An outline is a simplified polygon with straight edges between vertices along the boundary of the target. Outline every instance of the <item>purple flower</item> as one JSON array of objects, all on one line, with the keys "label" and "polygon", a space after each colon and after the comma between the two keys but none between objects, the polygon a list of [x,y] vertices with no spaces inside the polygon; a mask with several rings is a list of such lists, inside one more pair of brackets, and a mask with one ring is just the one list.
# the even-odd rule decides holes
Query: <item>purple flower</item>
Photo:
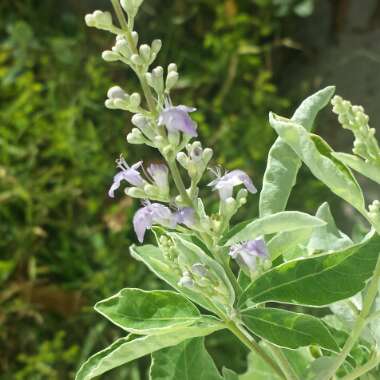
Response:
[{"label": "purple flower", "polygon": [[250,193],[256,193],[257,191],[251,180],[247,174],[243,171],[238,169],[226,173],[225,175],[221,176],[220,172],[216,172],[217,178],[207,185],[213,187],[213,190],[218,190],[219,192],[220,198],[224,200],[232,196],[233,190],[234,187],[243,184]]},{"label": "purple flower", "polygon": [[268,252],[265,241],[261,237],[254,240],[250,240],[242,243],[231,245],[229,255],[234,259],[235,259],[241,268],[249,273],[253,273],[257,268],[258,260],[265,261],[268,257]]},{"label": "purple flower", "polygon": [[144,202],[144,207],[140,208],[135,214],[133,220],[133,226],[139,241],[142,244],[146,230],[151,228],[155,224],[159,224],[169,228],[175,228],[177,223],[175,217],[169,208],[161,204],[157,203],[151,203],[148,201]]},{"label": "purple flower", "polygon": [[116,161],[117,167],[121,169],[121,171],[115,175],[113,179],[113,183],[108,193],[111,198],[114,198],[114,192],[119,188],[122,181],[124,180],[133,186],[140,187],[144,186],[144,181],[141,175],[137,169],[142,166],[142,160],[129,167],[124,158],[121,155],[120,158]]},{"label": "purple flower", "polygon": [[196,137],[197,133],[196,129],[198,125],[190,118],[189,113],[193,112],[197,109],[182,105],[176,106],[169,105],[160,113],[158,121],[158,125],[165,125],[168,131],[169,132],[180,131],[191,136]]},{"label": "purple flower", "polygon": [[147,170],[150,176],[152,177],[153,181],[159,189],[166,190],[167,190],[169,185],[168,180],[168,169],[166,165],[162,164],[150,164],[150,165]]},{"label": "purple flower", "polygon": [[190,228],[194,225],[195,219],[195,210],[189,207],[184,207],[186,208],[180,208],[175,214],[175,216],[177,224],[183,224],[188,227]]}]

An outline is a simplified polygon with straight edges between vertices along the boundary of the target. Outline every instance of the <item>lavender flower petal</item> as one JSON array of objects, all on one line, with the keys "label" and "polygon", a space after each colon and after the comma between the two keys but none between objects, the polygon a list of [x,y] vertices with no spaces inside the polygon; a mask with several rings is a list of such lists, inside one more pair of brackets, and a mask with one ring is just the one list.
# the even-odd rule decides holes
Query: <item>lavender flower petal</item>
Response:
[{"label": "lavender flower petal", "polygon": [[189,207],[185,207],[185,208],[178,209],[178,210],[175,214],[175,219],[176,217],[177,224],[183,224],[190,228],[194,225],[195,221],[195,213],[194,209]]},{"label": "lavender flower petal", "polygon": [[117,160],[117,166],[122,170],[116,174],[113,179],[113,182],[109,190],[108,195],[112,198],[114,198],[114,193],[120,186],[122,181],[124,180],[133,186],[140,187],[144,186],[144,181],[141,175],[137,169],[142,166],[142,160],[129,167],[125,160],[121,156],[121,158]]},{"label": "lavender flower petal", "polygon": [[197,124],[190,118],[189,113],[195,111],[195,108],[191,108],[183,105],[177,106],[169,106],[164,109],[161,113],[158,120],[158,125],[165,125],[168,131],[169,132],[180,131],[193,137],[197,136],[197,130],[196,132]]},{"label": "lavender flower petal", "polygon": [[165,226],[169,228],[174,228],[177,223],[175,217],[168,207],[158,203],[154,203],[146,202],[144,207],[140,208],[135,214],[133,220],[133,225],[138,239],[141,244],[143,242],[146,230],[151,228],[155,224],[159,224]]},{"label": "lavender flower petal", "polygon": [[149,174],[153,179],[154,183],[156,184],[159,189],[163,189],[164,190],[168,188],[168,169],[166,165],[162,164],[151,164],[148,168],[147,170]]},{"label": "lavender flower petal", "polygon": [[233,259],[235,259],[241,268],[251,273],[256,271],[258,262],[266,260],[269,256],[265,241],[261,238],[257,238],[259,239],[251,240],[237,244],[231,246],[229,254]]},{"label": "lavender flower petal", "polygon": [[247,174],[241,170],[237,169],[227,173],[223,176],[218,177],[207,185],[213,187],[213,190],[218,190],[219,192],[220,198],[224,200],[232,196],[233,190],[234,187],[243,184],[250,193],[256,193],[257,191],[251,180]]}]

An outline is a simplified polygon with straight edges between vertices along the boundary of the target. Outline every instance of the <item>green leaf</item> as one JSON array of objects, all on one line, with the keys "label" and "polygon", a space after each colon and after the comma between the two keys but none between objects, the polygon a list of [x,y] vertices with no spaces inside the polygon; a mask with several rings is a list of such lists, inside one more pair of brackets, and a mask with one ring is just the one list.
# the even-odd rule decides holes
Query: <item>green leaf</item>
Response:
[{"label": "green leaf", "polygon": [[239,380],[239,375],[232,370],[225,367],[223,367],[222,372],[224,380]]},{"label": "green leaf", "polygon": [[143,246],[132,246],[130,250],[132,257],[142,262],[154,273],[160,278],[166,282],[175,289],[196,303],[208,310],[214,312],[214,307],[210,299],[189,288],[178,286],[178,282],[182,274],[176,272],[167,264],[166,259],[160,249],[152,245],[145,245]]},{"label": "green leaf", "polygon": [[185,340],[196,337],[208,335],[225,327],[224,325],[216,319],[203,317],[201,322],[198,322],[196,325],[184,327],[174,332],[158,335],[151,335],[140,337],[130,335],[124,338],[119,339],[107,348],[97,353],[91,357],[82,365],[77,374],[75,380],[89,380],[106,372],[112,369],[132,361],[143,356],[164,348],[176,345]]},{"label": "green leaf", "polygon": [[238,242],[254,239],[262,235],[271,234],[279,232],[289,231],[301,229],[307,227],[312,227],[323,226],[325,222],[313,216],[297,211],[285,211],[270,215],[254,220],[246,225],[246,226],[234,235],[227,241],[226,245],[231,245]]},{"label": "green leaf", "polygon": [[280,309],[270,308],[249,308],[241,312],[242,319],[247,327],[256,335],[278,346],[294,349],[311,345],[318,345],[326,349],[334,351],[338,350],[338,346],[327,328],[318,318],[303,314]]},{"label": "green leaf", "polygon": [[245,302],[254,303],[261,303],[271,301],[316,306],[323,306],[352,296],[364,288],[366,282],[372,275],[380,250],[380,236],[372,233],[363,242],[340,251],[327,254],[316,255],[309,258],[290,261],[275,268],[265,273],[255,281],[244,291],[239,301],[240,305]]},{"label": "green leaf", "polygon": [[328,203],[324,202],[317,210],[316,217],[325,221],[326,225],[314,229],[313,233],[307,246],[309,253],[333,251],[349,247],[354,244],[349,237],[338,229],[336,225],[333,217],[330,210]]},{"label": "green leaf", "polygon": [[333,156],[354,170],[363,175],[380,184],[380,166],[369,162],[366,162],[358,157],[350,154],[333,152]]},{"label": "green leaf", "polygon": [[[297,155],[285,141],[279,136],[268,153],[267,165],[263,181],[263,187],[260,195],[259,208],[261,217],[276,213],[285,210],[288,199],[292,189],[296,182],[296,178],[301,165],[301,161]],[[306,130],[310,131],[318,112],[328,104],[335,91],[335,87],[329,86],[315,93],[303,101],[294,114],[291,120],[303,126]]]},{"label": "green leaf", "polygon": [[192,324],[199,320],[200,314],[198,310],[193,304],[180,294],[170,291],[145,291],[138,289],[127,289],[122,290],[114,296],[99,302],[95,305],[95,310],[97,311],[116,325],[129,332],[136,334],[161,334],[179,327],[187,326]]},{"label": "green leaf", "polygon": [[298,257],[297,254],[303,254],[306,249],[299,249],[299,246],[307,244],[313,231],[313,228],[303,228],[298,230],[282,232],[277,234],[269,241],[267,245],[272,261],[281,256],[282,256],[287,260],[293,259]]},{"label": "green leaf", "polygon": [[247,360],[248,364],[248,368],[246,373],[239,376],[239,380],[282,380],[282,379],[259,355],[252,351],[248,356]]},{"label": "green leaf", "polygon": [[360,187],[349,169],[341,162],[332,156],[332,150],[324,140],[318,136],[312,135],[301,125],[295,123],[288,119],[270,113],[270,123],[279,135],[294,151],[299,157],[308,167],[315,177],[327,185],[333,192],[352,205],[360,211],[365,210],[365,205],[363,195]]},{"label": "green leaf", "polygon": [[204,343],[204,338],[193,338],[180,343],[178,345],[160,350],[152,354],[152,364],[150,370],[150,380],[176,380],[180,379],[187,380],[221,380],[223,379],[215,365],[213,360],[206,350]]}]

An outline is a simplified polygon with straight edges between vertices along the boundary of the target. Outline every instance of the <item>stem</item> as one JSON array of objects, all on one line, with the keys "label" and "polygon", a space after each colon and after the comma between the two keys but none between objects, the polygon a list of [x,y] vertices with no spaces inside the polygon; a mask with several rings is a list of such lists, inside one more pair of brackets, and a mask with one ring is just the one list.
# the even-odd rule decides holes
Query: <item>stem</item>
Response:
[{"label": "stem", "polygon": [[370,312],[378,290],[378,285],[380,277],[380,255],[379,257],[372,278],[369,284],[368,289],[363,301],[363,307],[356,321],[351,334],[347,340],[340,354],[339,354],[325,377],[326,380],[329,380],[336,372],[344,362],[360,335],[367,322],[367,318]]},{"label": "stem", "polygon": [[284,373],[287,380],[299,380],[299,378],[297,374],[294,369],[289,362],[282,349],[274,345],[268,343],[267,346],[278,361],[280,367],[283,372]]},{"label": "stem", "polygon": [[182,201],[186,203],[189,207],[191,207],[195,210],[197,210],[194,203],[189,196],[187,192],[183,181],[177,165],[175,159],[166,158],[168,165],[173,177],[174,182],[182,199]]},{"label": "stem", "polygon": [[257,353],[282,379],[287,380],[287,379],[280,367],[274,361],[255,341],[244,329],[242,326],[240,326],[234,322],[228,320],[227,325],[228,329],[247,347],[252,351]]},{"label": "stem", "polygon": [[380,362],[380,355],[378,352],[374,357],[365,364],[363,366],[356,368],[349,374],[342,378],[341,380],[354,380],[358,378],[371,370],[377,366]]},{"label": "stem", "polygon": [[[121,27],[127,38],[128,43],[131,49],[134,54],[138,54],[138,51],[133,39],[131,31],[129,27],[123,11],[120,5],[119,0],[111,0],[112,4]],[[155,101],[151,90],[145,79],[143,73],[136,72],[139,80],[150,111],[153,115],[157,115],[157,109],[156,111]]]}]

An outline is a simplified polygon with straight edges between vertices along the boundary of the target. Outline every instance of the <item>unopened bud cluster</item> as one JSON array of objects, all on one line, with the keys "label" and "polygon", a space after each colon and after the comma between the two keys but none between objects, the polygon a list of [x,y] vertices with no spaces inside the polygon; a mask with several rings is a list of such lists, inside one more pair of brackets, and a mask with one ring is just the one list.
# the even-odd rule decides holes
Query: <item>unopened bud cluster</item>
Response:
[{"label": "unopened bud cluster", "polygon": [[[162,47],[162,40],[156,39],[149,43],[139,43],[139,35],[134,29],[134,20],[143,0],[112,0],[121,26],[114,26],[111,13],[98,10],[84,17],[88,26],[106,30],[116,35],[114,46],[102,53],[103,59],[108,62],[119,61],[129,66],[136,74],[142,86],[142,92],[127,92],[117,84],[109,89],[105,103],[107,108],[127,111],[133,114],[131,120],[133,127],[126,137],[129,144],[143,144],[157,149],[167,163],[144,165],[141,160],[130,166],[122,156],[117,162],[119,171],[114,177],[109,193],[112,198],[123,183],[128,183],[124,190],[126,195],[143,200],[143,206],[134,214],[133,223],[138,240],[143,243],[146,231],[158,225],[164,228],[192,234],[205,241],[208,248],[218,250],[220,238],[229,227],[230,220],[240,207],[246,203],[248,192],[255,193],[256,189],[248,175],[240,169],[222,173],[221,169],[213,172],[216,178],[208,185],[219,194],[220,207],[218,212],[209,216],[199,195],[199,186],[214,153],[210,148],[203,148],[200,141],[190,141],[198,135],[198,126],[191,116],[197,109],[184,105],[173,105],[171,94],[179,79],[178,69],[176,63],[171,63],[165,68],[161,66],[151,67]],[[224,282],[202,261],[189,263],[181,260],[177,241],[175,245],[167,236],[157,239],[160,247],[172,269],[178,277],[180,286],[191,288],[222,304],[228,303],[227,291]],[[173,194],[170,188],[171,183],[176,184],[177,194]],[[182,169],[187,173],[187,180],[183,181],[181,173]],[[241,261],[235,257],[240,266],[245,264]],[[128,16],[126,20],[123,10]],[[242,186],[238,191],[234,188]]]},{"label": "unopened bud cluster", "polygon": [[362,106],[353,105],[348,101],[343,99],[339,96],[335,96],[331,102],[333,106],[333,112],[337,114],[339,123],[343,126],[343,128],[351,130],[355,138],[353,152],[364,159],[369,162],[380,164],[380,149],[375,136],[375,129],[369,127],[368,123],[370,118],[366,115]]}]

